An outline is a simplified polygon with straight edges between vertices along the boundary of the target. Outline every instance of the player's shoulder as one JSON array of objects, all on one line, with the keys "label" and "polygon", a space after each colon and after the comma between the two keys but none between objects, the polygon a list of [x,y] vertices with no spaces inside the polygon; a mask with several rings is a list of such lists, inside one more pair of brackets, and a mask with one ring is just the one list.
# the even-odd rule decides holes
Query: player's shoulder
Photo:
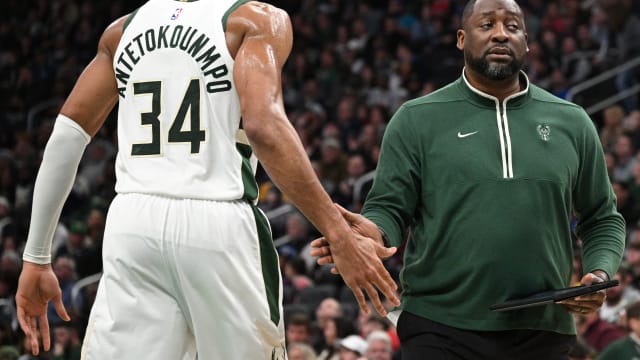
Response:
[{"label": "player's shoulder", "polygon": [[236,21],[248,21],[256,25],[262,25],[269,24],[282,19],[289,19],[288,13],[282,9],[275,6],[274,5],[259,1],[246,1],[240,0],[232,7],[232,11],[229,16],[229,22]]},{"label": "player's shoulder", "polygon": [[287,49],[280,52],[288,55],[291,49],[293,36],[291,22],[287,12],[277,7],[266,3],[255,1],[249,1],[243,3],[230,13],[225,24],[225,30],[228,42],[231,52],[243,42],[249,39],[256,39],[262,42],[274,44],[278,49]]},{"label": "player's shoulder", "polygon": [[114,54],[117,48],[121,38],[124,29],[129,20],[132,15],[128,14],[117,19],[107,26],[102,35],[100,39],[99,47],[107,50],[109,53]]}]

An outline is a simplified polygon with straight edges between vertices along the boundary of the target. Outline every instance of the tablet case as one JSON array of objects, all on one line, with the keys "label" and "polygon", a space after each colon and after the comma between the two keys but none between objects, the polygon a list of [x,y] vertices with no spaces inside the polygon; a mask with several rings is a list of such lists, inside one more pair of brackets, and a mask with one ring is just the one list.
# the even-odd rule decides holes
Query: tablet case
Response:
[{"label": "tablet case", "polygon": [[525,297],[507,300],[506,302],[491,305],[489,309],[492,311],[505,311],[543,305],[549,304],[578,296],[595,292],[607,288],[616,286],[619,284],[618,280],[608,280],[610,281],[601,282],[586,286],[584,285],[553,290],[536,293]]}]

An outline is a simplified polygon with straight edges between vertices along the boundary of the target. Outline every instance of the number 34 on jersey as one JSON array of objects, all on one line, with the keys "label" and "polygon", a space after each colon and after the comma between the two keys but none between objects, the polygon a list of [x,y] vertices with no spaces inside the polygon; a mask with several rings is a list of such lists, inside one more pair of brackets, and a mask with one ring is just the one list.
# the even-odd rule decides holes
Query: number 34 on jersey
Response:
[{"label": "number 34 on jersey", "polygon": [[[185,94],[177,111],[169,129],[167,140],[169,144],[174,143],[190,143],[190,154],[196,154],[200,152],[200,144],[206,140],[206,131],[200,128],[200,79],[192,79],[188,84]],[[131,145],[131,156],[140,156],[161,155],[161,122],[159,118],[162,115],[167,116],[166,110],[163,107],[161,102],[162,96],[162,81],[147,81],[145,82],[137,82],[133,84],[134,95],[138,96],[143,95],[151,96],[151,111],[140,113],[140,124],[144,126],[150,126],[151,137],[151,141],[146,143],[136,143]],[[189,130],[182,130],[188,113],[189,117]]]}]

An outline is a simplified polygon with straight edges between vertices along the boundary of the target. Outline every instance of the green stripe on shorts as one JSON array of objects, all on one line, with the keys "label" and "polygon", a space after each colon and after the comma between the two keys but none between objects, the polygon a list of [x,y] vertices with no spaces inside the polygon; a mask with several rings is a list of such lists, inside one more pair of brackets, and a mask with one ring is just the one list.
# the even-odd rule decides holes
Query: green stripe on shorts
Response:
[{"label": "green stripe on shorts", "polygon": [[270,228],[268,221],[261,211],[256,206],[251,205],[255,220],[258,234],[260,249],[262,271],[270,313],[270,317],[273,323],[277,326],[280,320],[279,303],[279,269],[277,253],[272,240]]}]

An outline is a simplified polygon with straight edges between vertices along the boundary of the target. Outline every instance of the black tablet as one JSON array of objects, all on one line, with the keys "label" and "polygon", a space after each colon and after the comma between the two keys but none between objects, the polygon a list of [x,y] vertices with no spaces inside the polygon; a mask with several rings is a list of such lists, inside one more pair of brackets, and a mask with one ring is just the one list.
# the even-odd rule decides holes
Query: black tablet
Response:
[{"label": "black tablet", "polygon": [[489,309],[492,311],[505,311],[518,309],[542,305],[549,304],[582,295],[599,291],[600,290],[616,286],[619,284],[618,280],[611,280],[609,281],[601,282],[586,286],[579,286],[546,291],[530,295],[525,297],[508,300],[502,303],[491,305]]}]

